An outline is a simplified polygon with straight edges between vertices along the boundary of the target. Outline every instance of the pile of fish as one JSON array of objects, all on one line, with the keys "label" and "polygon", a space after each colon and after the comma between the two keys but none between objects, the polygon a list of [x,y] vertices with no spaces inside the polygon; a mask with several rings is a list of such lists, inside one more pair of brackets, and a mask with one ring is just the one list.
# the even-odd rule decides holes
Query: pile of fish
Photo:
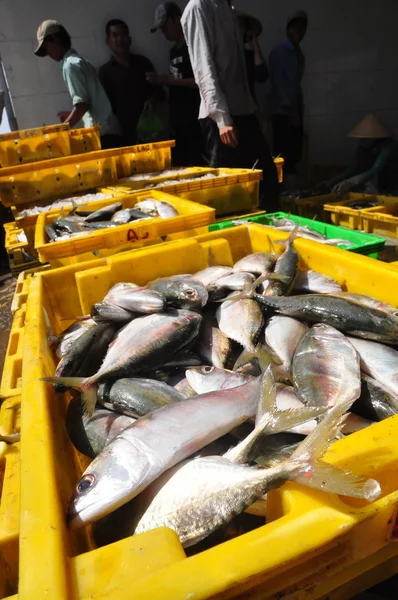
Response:
[{"label": "pile of fish", "polygon": [[298,270],[299,258],[291,235],[282,255],[258,253],[243,257],[233,266],[211,266],[198,273],[159,278],[143,287],[130,283],[115,284],[101,302],[54,341],[54,350],[60,359],[54,377],[45,378],[60,392],[72,387],[66,425],[75,448],[94,459],[78,483],[69,507],[69,526],[79,528],[91,522],[98,546],[164,525],[174,530],[185,547],[195,546],[263,498],[267,492],[290,480],[322,490],[374,501],[381,493],[379,484],[328,464],[321,458],[332,441],[398,413],[398,350],[398,309],[371,297],[344,292],[336,281],[317,272]]},{"label": "pile of fish", "polygon": [[117,183],[143,182],[159,177],[174,178],[174,176],[183,176],[185,175],[190,176],[193,172],[193,168],[187,168],[184,167],[180,168],[176,168],[148,173],[142,173],[136,174],[126,177],[120,178]]},{"label": "pile of fish", "polygon": [[58,199],[44,206],[36,206],[23,210],[18,213],[18,218],[24,218],[30,216],[36,216],[43,212],[47,212],[54,209],[68,208],[72,206],[82,205],[91,202],[112,198],[112,194],[98,193],[90,193],[82,195],[70,197],[62,199]]},{"label": "pile of fish", "polygon": [[[337,238],[327,238],[327,236],[322,234],[308,226],[303,226],[288,218],[269,216],[267,218],[268,222],[266,226],[276,229],[280,231],[292,233],[294,231],[298,237],[300,237],[321,243],[322,244],[333,246],[340,246],[346,249],[352,248],[354,246],[348,240]],[[242,220],[232,221],[236,225],[241,225],[249,222]]]},{"label": "pile of fish", "polygon": [[156,218],[160,218],[165,219],[179,215],[178,211],[167,202],[155,200],[150,197],[139,202],[132,208],[123,208],[122,202],[116,202],[100,209],[96,211],[86,212],[76,207],[66,216],[62,214],[49,225],[45,227],[49,242],[55,242],[85,235],[90,231],[116,227],[123,224]]},{"label": "pile of fish", "polygon": [[356,200],[351,202],[347,204],[347,207],[352,208],[356,210],[362,210],[373,207],[380,206],[380,202],[378,199],[374,200],[367,200],[363,199],[365,200]]}]

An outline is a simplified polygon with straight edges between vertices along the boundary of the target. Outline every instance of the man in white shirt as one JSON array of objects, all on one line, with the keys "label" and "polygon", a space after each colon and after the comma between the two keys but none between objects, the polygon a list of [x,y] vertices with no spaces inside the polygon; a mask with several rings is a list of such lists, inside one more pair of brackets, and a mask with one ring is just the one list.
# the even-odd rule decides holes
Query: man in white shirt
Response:
[{"label": "man in white shirt", "polygon": [[255,164],[264,171],[263,197],[259,205],[269,210],[279,210],[279,187],[276,169],[264,133],[262,120],[257,115],[257,107],[251,95],[247,75],[243,43],[239,24],[229,0],[190,0],[184,12],[181,22],[188,47],[194,74],[201,96],[200,119],[212,167],[252,168]]}]

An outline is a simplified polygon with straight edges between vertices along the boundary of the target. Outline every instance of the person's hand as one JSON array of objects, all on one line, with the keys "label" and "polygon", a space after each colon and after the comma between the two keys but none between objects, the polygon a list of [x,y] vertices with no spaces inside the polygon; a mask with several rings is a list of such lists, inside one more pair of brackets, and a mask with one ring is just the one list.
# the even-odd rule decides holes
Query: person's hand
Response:
[{"label": "person's hand", "polygon": [[236,128],[233,126],[226,126],[228,127],[223,127],[219,130],[221,141],[222,139],[223,144],[230,146],[233,148],[237,148],[238,144],[238,134]]},{"label": "person's hand", "polygon": [[353,189],[359,185],[361,181],[361,175],[355,176],[348,179],[344,180],[333,187],[332,192],[336,194],[341,197],[347,194]]},{"label": "person's hand", "polygon": [[57,115],[61,123],[64,123],[69,116],[70,115],[70,111],[61,111],[60,113],[59,111]]},{"label": "person's hand", "polygon": [[149,83],[153,85],[169,85],[171,80],[174,77],[170,74],[165,73],[161,74],[155,73],[150,73],[150,72],[146,74],[146,78]]}]

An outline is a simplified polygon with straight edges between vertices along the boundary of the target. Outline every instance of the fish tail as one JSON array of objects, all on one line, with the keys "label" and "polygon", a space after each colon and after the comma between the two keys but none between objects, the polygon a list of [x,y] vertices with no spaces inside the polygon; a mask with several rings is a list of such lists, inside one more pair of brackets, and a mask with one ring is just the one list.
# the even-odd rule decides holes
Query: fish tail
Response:
[{"label": "fish tail", "polygon": [[296,226],[290,234],[288,238],[283,240],[275,240],[274,243],[280,245],[287,247],[291,246],[296,238],[299,230],[300,226],[298,223]]},{"label": "fish tail", "polygon": [[239,444],[224,455],[224,457],[233,462],[246,463],[250,461],[254,450],[259,440],[264,436],[287,431],[295,427],[319,416],[325,412],[323,408],[311,408],[291,409],[284,411],[278,411],[276,403],[276,392],[275,383],[271,367],[268,367],[264,374],[258,380],[258,387],[255,389],[259,396],[255,426],[254,430]]},{"label": "fish tail", "polygon": [[88,378],[68,377],[46,377],[40,379],[42,381],[56,385],[61,385],[67,387],[71,387],[76,388],[81,391],[81,398],[86,416],[92,416],[94,412],[97,399],[97,393],[96,380],[92,377]]},{"label": "fish tail", "polygon": [[373,479],[366,480],[361,476],[339,468],[320,460],[331,443],[340,432],[345,422],[346,412],[351,406],[352,402],[348,401],[336,406],[328,412],[316,428],[300,445],[287,462],[298,467],[289,478],[305,486],[337,494],[365,499],[371,502],[378,498],[381,493],[380,483]]}]

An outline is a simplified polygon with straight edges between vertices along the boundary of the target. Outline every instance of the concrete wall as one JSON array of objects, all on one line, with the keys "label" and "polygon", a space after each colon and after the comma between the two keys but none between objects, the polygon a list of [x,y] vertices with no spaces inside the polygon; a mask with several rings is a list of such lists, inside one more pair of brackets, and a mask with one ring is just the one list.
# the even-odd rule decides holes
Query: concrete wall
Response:
[{"label": "concrete wall", "polygon": [[[236,7],[259,17],[265,26],[260,42],[266,55],[274,43],[283,38],[286,17],[297,8],[307,9],[310,20],[309,29],[303,48],[307,57],[307,70],[305,79],[306,129],[309,135],[311,161],[316,164],[343,164],[350,156],[354,143],[343,138],[349,128],[369,112],[374,112],[398,135],[398,38],[396,31],[398,0],[299,0],[285,0],[278,2],[267,0],[235,0]],[[133,40],[133,50],[148,55],[159,71],[167,69],[169,46],[160,34],[150,35],[149,30],[158,0],[71,0],[67,2],[43,0],[0,0],[0,53],[5,66],[19,127],[23,128],[55,123],[57,111],[69,109],[70,104],[57,64],[48,59],[37,59],[33,53],[37,25],[45,18],[55,18],[62,22],[72,35],[74,47],[98,67],[107,59],[108,53],[104,41],[104,25],[108,19],[118,17],[126,20],[130,27]],[[263,89],[258,91],[261,99],[265,98],[267,90]]]}]

